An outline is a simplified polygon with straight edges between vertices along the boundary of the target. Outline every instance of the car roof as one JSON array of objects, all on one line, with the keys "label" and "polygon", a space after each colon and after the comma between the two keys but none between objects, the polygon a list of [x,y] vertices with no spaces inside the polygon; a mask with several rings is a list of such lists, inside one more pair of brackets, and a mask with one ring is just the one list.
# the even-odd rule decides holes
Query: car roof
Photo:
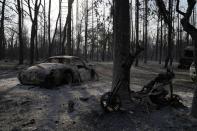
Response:
[{"label": "car roof", "polygon": [[58,58],[69,59],[77,59],[75,58],[79,59],[81,58],[74,56],[70,56],[64,55],[62,56],[53,56],[48,58],[51,59],[55,59],[53,58],[60,59]]}]

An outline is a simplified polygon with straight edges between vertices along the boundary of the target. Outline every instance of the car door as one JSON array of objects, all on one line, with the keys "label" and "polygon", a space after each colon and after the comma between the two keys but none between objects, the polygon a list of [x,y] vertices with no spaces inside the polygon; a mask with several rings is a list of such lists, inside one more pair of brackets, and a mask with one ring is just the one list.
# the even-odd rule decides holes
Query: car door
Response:
[{"label": "car door", "polygon": [[80,75],[82,81],[86,81],[91,80],[91,73],[90,69],[86,66],[85,61],[84,63],[81,59],[77,58],[72,59],[72,62],[71,62],[74,67],[79,71]]}]

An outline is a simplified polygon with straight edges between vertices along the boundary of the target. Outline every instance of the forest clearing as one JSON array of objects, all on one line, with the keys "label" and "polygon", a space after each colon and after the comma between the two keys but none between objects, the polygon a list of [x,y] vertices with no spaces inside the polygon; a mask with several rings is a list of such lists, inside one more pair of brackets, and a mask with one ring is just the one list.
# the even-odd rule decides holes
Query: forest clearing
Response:
[{"label": "forest clearing", "polygon": [[97,130],[130,131],[197,131],[197,125],[197,10],[196,6],[197,0],[13,0],[0,0],[0,131],[41,130],[55,130],[92,131]]},{"label": "forest clearing", "polygon": [[[102,130],[168,130],[189,130],[193,131],[197,129],[197,125],[196,121],[186,117],[188,115],[192,100],[194,88],[193,87],[193,83],[190,78],[188,70],[180,70],[176,68],[176,64],[174,65],[175,77],[173,84],[176,94],[180,95],[183,100],[183,104],[187,107],[181,108],[165,107],[158,110],[156,109],[147,109],[147,107],[141,103],[134,102],[128,112],[108,113],[104,113],[100,106],[100,96],[111,89],[112,69],[112,62],[102,62],[100,63],[96,63],[96,70],[100,77],[100,81],[87,82],[80,85],[72,86],[71,87],[66,85],[51,89],[47,89],[34,86],[27,86],[21,85],[16,77],[18,70],[1,70],[0,75],[0,95],[1,93],[0,102],[1,102],[0,109],[0,129],[7,130]],[[130,86],[131,90],[137,91],[141,89],[143,85],[144,85],[153,78],[160,72],[165,70],[161,66],[154,62],[151,62],[145,66],[144,64],[137,67],[132,67],[131,72],[131,79]],[[74,101],[74,107],[73,112],[68,112],[68,105],[69,101]]]}]

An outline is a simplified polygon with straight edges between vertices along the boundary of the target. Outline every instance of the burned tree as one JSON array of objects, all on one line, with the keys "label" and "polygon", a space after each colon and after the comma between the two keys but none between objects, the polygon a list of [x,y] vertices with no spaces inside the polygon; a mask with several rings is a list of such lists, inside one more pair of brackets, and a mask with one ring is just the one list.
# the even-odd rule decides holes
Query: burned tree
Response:
[{"label": "burned tree", "polygon": [[87,46],[88,42],[87,44],[88,40],[88,16],[89,12],[88,7],[88,0],[86,0],[86,6],[85,11],[86,13],[85,18],[85,41],[84,52],[84,56],[87,60]]},{"label": "burned tree", "polygon": [[72,55],[72,51],[71,40],[71,19],[72,7],[72,3],[75,1],[73,0],[68,0],[68,14],[67,18],[68,20],[67,35],[67,53],[68,55]]},{"label": "burned tree", "polygon": [[22,15],[21,1],[19,0],[17,0],[17,4],[18,16],[18,26],[19,34],[18,32],[19,38],[19,64],[23,64],[23,47],[24,49],[23,42],[23,37],[22,36],[23,34],[22,29],[23,31],[22,26],[22,19],[23,15],[22,17],[23,13]]},{"label": "burned tree", "polygon": [[[68,5],[69,3],[69,8],[71,8],[67,10],[69,10],[66,20],[63,30],[63,38],[61,42],[62,49],[62,53],[60,54],[64,55],[65,53],[64,44],[66,40],[66,37],[67,39],[67,42],[70,41],[70,43],[67,43],[67,51],[68,50],[71,50],[69,51],[66,53],[70,54],[68,53],[73,51],[70,51],[72,50],[71,46],[71,13],[73,13],[71,11],[73,2],[75,1],[73,0],[69,0]],[[67,33],[68,35],[69,33],[70,36],[69,36],[67,37]],[[68,33],[66,32],[70,32]],[[68,37],[69,37],[70,37],[69,39]]]},{"label": "burned tree", "polygon": [[0,30],[0,58],[1,60],[4,56],[4,52],[5,42],[4,40],[5,40],[4,34],[5,36],[4,31],[4,27],[5,13],[5,8],[6,0],[3,0],[2,4],[1,15]]},{"label": "burned tree", "polygon": [[30,0],[28,0],[27,3],[28,3],[28,7],[31,21],[32,22],[31,31],[30,46],[30,64],[33,64],[34,62],[34,47],[35,39],[37,32],[36,28],[37,30],[37,28],[39,9],[41,4],[41,0],[37,0],[35,1],[34,12],[34,17],[32,14],[32,10]]},{"label": "burned tree", "polygon": [[165,60],[165,67],[166,69],[170,61],[170,64],[172,64],[172,58],[173,60],[172,55],[172,33],[173,29],[172,24],[172,11],[173,1],[171,0],[169,0],[169,11],[167,11],[166,7],[163,1],[164,0],[156,0],[156,3],[159,8],[159,11],[162,16],[164,20],[165,24],[167,24],[168,28],[168,52],[167,56]]},{"label": "burned tree", "polygon": [[119,0],[115,0],[113,1],[114,7],[113,5],[114,11],[113,17],[114,21],[114,54],[113,77],[113,86],[114,88],[119,80],[121,81],[121,84],[119,86],[120,89],[118,93],[122,99],[127,99],[127,101],[129,97],[129,93],[130,89],[129,87],[130,79],[130,69],[123,68],[123,65],[126,60],[129,56],[130,46],[130,25],[129,4],[129,0],[125,0],[123,1]]},{"label": "burned tree", "polygon": [[51,15],[51,0],[49,0],[48,14],[48,41],[49,47],[48,54],[49,58],[51,55],[52,49],[51,45],[52,47],[51,40],[51,32],[50,34],[51,30],[51,19],[50,21]]},{"label": "burned tree", "polygon": [[[187,13],[185,13],[180,10],[179,9],[179,0],[177,0],[177,6],[176,8],[178,13],[182,15],[184,17],[181,19],[181,23],[184,31],[186,31],[191,37],[193,41],[194,45],[194,57],[195,69],[197,73],[197,30],[190,22],[190,18],[194,9],[196,2],[196,0],[187,0],[188,6],[186,12]],[[192,105],[191,114],[193,117],[197,118],[197,89],[196,87],[194,94]]]},{"label": "burned tree", "polygon": [[[177,0],[177,4],[176,8],[177,12],[183,16],[182,20],[181,18],[181,23],[184,31],[185,31],[190,35],[194,42],[193,41],[194,45],[194,50],[195,58],[194,56],[195,68],[197,72],[197,30],[190,22],[190,18],[194,9],[196,2],[196,0],[187,0],[188,5],[187,9],[185,13],[180,10],[179,9],[179,5],[180,1],[178,0]],[[165,22],[167,23],[171,22],[167,11],[165,9],[165,5],[163,1],[164,0],[156,0],[157,6],[158,6],[161,13],[163,17]],[[191,114],[193,117],[197,118],[197,89],[196,87],[194,94],[192,105]]]}]

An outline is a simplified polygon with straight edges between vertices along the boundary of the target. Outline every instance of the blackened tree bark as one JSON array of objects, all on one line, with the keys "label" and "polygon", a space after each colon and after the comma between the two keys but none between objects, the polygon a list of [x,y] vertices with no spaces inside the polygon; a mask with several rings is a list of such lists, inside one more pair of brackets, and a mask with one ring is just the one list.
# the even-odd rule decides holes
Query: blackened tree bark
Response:
[{"label": "blackened tree bark", "polygon": [[21,5],[21,1],[19,0],[17,0],[17,4],[18,16],[18,28],[19,32],[18,30],[19,34],[18,32],[19,38],[19,64],[23,64],[23,48],[24,50],[23,41],[23,36],[22,21],[22,17],[23,17]]},{"label": "blackened tree bark", "polygon": [[172,29],[173,31],[172,22],[173,22],[172,19],[172,14],[173,10],[172,12],[173,8],[173,0],[169,0],[169,8],[168,6],[169,10],[169,18],[170,22],[168,22],[168,52],[167,56],[165,60],[165,66],[163,67],[167,68],[170,61],[171,66],[172,64],[173,59],[172,56],[172,50],[173,46],[172,37]]},{"label": "blackened tree bark", "polygon": [[28,2],[28,6],[30,17],[32,23],[31,30],[30,46],[30,64],[33,64],[34,62],[34,49],[35,51],[34,47],[35,39],[37,32],[36,28],[37,28],[38,19],[39,9],[41,4],[41,0],[37,0],[35,1],[34,12],[34,16],[33,18],[31,8],[30,1],[31,0],[26,1]]},{"label": "blackened tree bark", "polygon": [[49,4],[48,13],[48,44],[49,46],[48,55],[50,58],[52,51],[51,36],[51,32],[50,34],[51,30],[51,20],[50,22],[51,14],[51,0],[49,0]]},{"label": "blackened tree bark", "polygon": [[[63,30],[63,38],[61,42],[62,48],[62,53],[60,54],[65,55],[65,48],[64,44],[66,40],[66,37],[68,41],[67,35],[68,33],[67,34],[68,30],[69,30],[70,30],[70,35],[71,33],[71,15],[71,11],[70,11],[67,16],[65,24]],[[69,1],[68,5],[69,3],[72,10],[72,5],[74,1],[75,0],[69,0]],[[70,29],[69,29],[68,28],[68,24],[70,20]],[[70,47],[70,51],[72,52],[71,44],[69,45]],[[70,42],[71,40],[71,35],[70,36]]]},{"label": "blackened tree bark", "polygon": [[44,22],[43,35],[43,47],[47,46],[46,45],[46,1],[44,0],[43,11]]},{"label": "blackened tree bark", "polygon": [[6,0],[3,0],[2,4],[1,17],[1,21],[0,25],[1,23],[0,28],[0,61],[4,56],[4,51],[5,53],[4,48],[4,34],[5,36],[4,31],[4,27],[5,13],[5,8]]},{"label": "blackened tree bark", "polygon": [[92,0],[92,34],[91,43],[92,41],[91,53],[90,57],[92,61],[94,59],[94,55],[95,41],[94,28],[94,0]]},{"label": "blackened tree bark", "polygon": [[[105,61],[106,52],[107,40],[106,28],[105,24],[106,26],[105,12],[105,6],[104,4],[104,8],[103,11],[104,9],[103,18],[104,18],[103,22],[104,26],[103,29],[104,33],[103,31],[103,35],[104,39],[103,37],[102,50],[102,61]],[[108,25],[108,27],[109,27],[109,26]]]},{"label": "blackened tree bark", "polygon": [[169,0],[169,11],[166,10],[166,7],[163,1],[164,0],[156,0],[156,3],[159,8],[159,12],[160,12],[164,20],[164,21],[168,26],[168,52],[167,56],[165,60],[165,66],[163,67],[167,67],[169,63],[169,60],[172,64],[172,30],[173,32],[172,23],[172,11],[173,3],[172,5],[173,1],[171,0]]},{"label": "blackened tree bark", "polygon": [[59,54],[62,54],[63,47],[61,41],[62,43],[62,0],[59,0],[59,48],[60,46],[59,50]]},{"label": "blackened tree bark", "polygon": [[[196,2],[196,0],[189,0],[187,1],[188,5],[186,12],[186,13],[183,12],[179,10],[179,0],[177,2],[177,12],[182,15],[183,15],[183,18],[181,19],[181,23],[183,27],[183,30],[187,32],[191,37],[193,41],[194,47],[194,58],[196,73],[197,71],[197,29],[191,24],[190,23],[190,18],[192,14],[192,12],[194,9]],[[196,86],[194,93],[194,95],[192,105],[191,114],[193,117],[197,118],[197,88]]]},{"label": "blackened tree bark", "polygon": [[68,0],[68,14],[67,18],[68,20],[67,35],[67,53],[68,55],[72,55],[72,49],[71,42],[72,44],[71,39],[71,33],[72,35],[71,28],[71,21],[72,7],[73,0]]},{"label": "blackened tree bark", "polygon": [[[136,33],[136,51],[139,47],[139,7],[140,5],[139,0],[136,0],[136,4],[135,2],[136,6],[136,10],[135,19]],[[138,66],[138,57],[136,60],[135,66]]]},{"label": "blackened tree bark", "polygon": [[60,18],[60,12],[59,12],[56,22],[55,26],[55,30],[52,38],[51,45],[54,45],[55,43],[55,38],[57,33],[58,23],[58,22]]},{"label": "blackened tree bark", "polygon": [[114,10],[113,19],[114,19],[113,24],[114,22],[114,47],[113,74],[113,84],[112,82],[113,88],[117,86],[117,82],[121,80],[121,84],[118,84],[118,88],[119,88],[118,94],[123,101],[123,108],[125,104],[126,103],[124,102],[129,100],[129,95],[130,87],[129,89],[130,77],[130,69],[124,68],[125,61],[126,61],[129,56],[130,46],[130,27],[129,6],[129,0],[113,0],[114,7],[113,5]]},{"label": "blackened tree bark", "polygon": [[158,51],[159,47],[158,49],[159,45],[159,27],[160,15],[158,15],[157,28],[157,33],[156,40],[156,44],[155,57],[156,62],[158,59]]},{"label": "blackened tree bark", "polygon": [[86,10],[85,23],[85,42],[84,53],[84,57],[87,58],[87,46],[88,32],[88,0],[86,0],[86,7],[85,12]]},{"label": "blackened tree bark", "polygon": [[145,57],[144,55],[144,63],[148,63],[147,62],[148,53],[147,55],[148,52],[148,39],[147,41],[148,37],[147,39],[148,35],[148,28],[147,30],[148,26],[148,0],[145,0],[145,38],[143,39],[145,39],[144,43],[145,41],[145,45],[144,49],[145,47],[144,53]]},{"label": "blackened tree bark", "polygon": [[[179,2],[181,1],[177,0],[177,4],[176,8],[177,12],[183,16],[182,20],[181,18],[181,23],[184,31],[185,31],[190,35],[194,42],[194,60],[196,72],[197,72],[197,29],[191,24],[190,23],[190,18],[192,14],[192,12],[196,4],[196,0],[187,0],[188,6],[185,13],[180,10],[179,9]],[[192,105],[191,114],[193,117],[197,118],[197,88],[196,86],[194,93],[194,95]],[[167,16],[167,12],[165,12],[165,6],[163,0],[156,0],[157,4],[157,7],[158,5],[160,11],[161,11],[164,18],[164,21],[169,22],[168,20],[170,20],[165,16]]]},{"label": "blackened tree bark", "polygon": [[161,31],[160,36],[160,46],[159,59],[159,63],[160,65],[162,61],[163,47],[163,21],[161,16],[160,29],[160,33]]},{"label": "blackened tree bark", "polygon": [[[38,61],[39,59],[39,55],[38,42],[38,32],[36,32],[35,39],[35,43],[36,41],[35,46],[35,60]],[[37,23],[36,30],[38,30],[38,25]]]}]

